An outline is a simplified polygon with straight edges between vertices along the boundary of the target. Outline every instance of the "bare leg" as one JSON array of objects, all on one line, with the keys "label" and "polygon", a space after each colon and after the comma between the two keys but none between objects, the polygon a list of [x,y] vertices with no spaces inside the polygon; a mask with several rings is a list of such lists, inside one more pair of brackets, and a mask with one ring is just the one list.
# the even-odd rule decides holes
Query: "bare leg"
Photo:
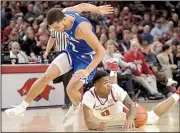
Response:
[{"label": "bare leg", "polygon": [[44,90],[46,85],[55,78],[60,75],[60,70],[57,65],[56,65],[52,63],[48,68],[46,71],[40,78],[35,81],[27,95],[24,101],[27,101],[25,102],[29,103]]},{"label": "bare leg", "polygon": [[[158,104],[156,108],[154,109],[154,113],[158,116],[160,117],[161,116],[169,110],[179,99],[178,100],[179,95],[177,94],[173,94],[173,95],[164,101]],[[175,97],[177,98],[174,98]]]},{"label": "bare leg", "polygon": [[67,87],[67,93],[71,101],[74,106],[74,107],[78,106],[81,100],[81,95],[80,91],[79,91],[82,86],[83,86],[84,82],[83,82],[79,80],[78,81],[76,80],[72,77]]}]

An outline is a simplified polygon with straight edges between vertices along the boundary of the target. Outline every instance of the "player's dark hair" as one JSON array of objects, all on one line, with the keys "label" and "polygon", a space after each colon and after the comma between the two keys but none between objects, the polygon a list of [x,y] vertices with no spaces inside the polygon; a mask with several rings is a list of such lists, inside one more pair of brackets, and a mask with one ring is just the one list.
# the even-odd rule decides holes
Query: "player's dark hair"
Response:
[{"label": "player's dark hair", "polygon": [[63,20],[63,19],[65,16],[61,9],[57,8],[54,8],[50,9],[47,13],[46,18],[48,25],[52,25],[53,23],[58,22],[62,20]]},{"label": "player's dark hair", "polygon": [[93,84],[99,80],[104,77],[109,76],[109,74],[105,71],[97,71],[93,79],[92,78],[92,82]]},{"label": "player's dark hair", "polygon": [[162,49],[163,53],[164,52],[170,48],[170,46],[168,45],[164,45]]}]

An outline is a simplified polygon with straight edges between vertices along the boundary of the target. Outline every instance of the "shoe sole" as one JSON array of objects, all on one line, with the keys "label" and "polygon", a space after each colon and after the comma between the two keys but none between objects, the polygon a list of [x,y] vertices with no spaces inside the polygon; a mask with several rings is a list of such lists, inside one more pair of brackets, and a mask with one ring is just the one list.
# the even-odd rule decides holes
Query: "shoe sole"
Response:
[{"label": "shoe sole", "polygon": [[19,116],[23,117],[24,115],[24,113],[14,116],[9,115],[5,110],[6,115],[11,118],[18,117]]}]

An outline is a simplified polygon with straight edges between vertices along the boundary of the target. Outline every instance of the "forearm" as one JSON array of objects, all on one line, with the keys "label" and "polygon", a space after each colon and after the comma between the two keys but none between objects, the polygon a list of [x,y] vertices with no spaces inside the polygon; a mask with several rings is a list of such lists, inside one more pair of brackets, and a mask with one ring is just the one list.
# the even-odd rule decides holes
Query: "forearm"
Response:
[{"label": "forearm", "polygon": [[134,120],[136,115],[136,103],[132,101],[130,97],[127,95],[124,100],[123,103],[128,109],[129,111],[127,113],[127,118],[128,116],[127,120],[128,119]]},{"label": "forearm", "polygon": [[99,128],[99,124],[92,121],[86,121],[85,123],[88,129],[91,130],[98,130]]},{"label": "forearm", "polygon": [[79,4],[80,11],[83,12],[89,12],[90,11],[91,12],[98,13],[98,7],[94,5],[87,3],[81,3],[83,4]]},{"label": "forearm", "polygon": [[103,49],[96,51],[96,53],[93,59],[86,69],[90,74],[98,65],[102,60],[105,55],[105,50]]},{"label": "forearm", "polygon": [[46,53],[50,53],[49,52],[53,46],[55,39],[51,37],[50,37],[48,41],[46,49]]},{"label": "forearm", "polygon": [[134,120],[136,116],[136,105],[137,104],[133,103],[128,105],[129,111],[128,110],[127,115],[128,119],[130,119]]}]

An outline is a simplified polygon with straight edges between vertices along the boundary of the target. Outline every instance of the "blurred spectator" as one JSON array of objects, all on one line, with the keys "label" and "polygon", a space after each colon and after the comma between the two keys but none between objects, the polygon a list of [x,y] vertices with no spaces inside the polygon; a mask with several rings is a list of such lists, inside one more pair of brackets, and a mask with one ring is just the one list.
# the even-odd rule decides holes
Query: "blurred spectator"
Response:
[{"label": "blurred spectator", "polygon": [[178,14],[177,13],[173,13],[172,18],[173,24],[174,22],[174,27],[177,27],[178,25],[179,17],[178,19]]},{"label": "blurred spectator", "polygon": [[18,42],[13,42],[11,46],[10,54],[10,58],[11,58],[13,62],[15,60],[16,61],[17,58],[17,62],[14,62],[15,63],[29,63],[28,57],[27,56],[24,52],[20,50],[20,46]]},{"label": "blurred spectator", "polygon": [[170,39],[164,44],[171,45],[172,45],[173,40],[174,41],[178,41],[179,40],[178,35],[176,32],[174,32],[171,38],[172,39]]},{"label": "blurred spectator", "polygon": [[31,62],[35,62],[39,60],[37,58],[36,55],[40,55],[41,47],[40,49],[37,45],[37,43],[35,39],[34,32],[32,29],[28,29],[30,30],[27,30],[26,34],[26,38],[21,45],[21,49],[28,55],[29,59]]},{"label": "blurred spectator", "polygon": [[115,50],[115,45],[113,40],[108,40],[107,48],[106,50],[106,54],[103,60],[103,63],[105,70],[109,70],[108,66],[107,65],[107,61],[115,61],[117,62],[119,66],[118,71],[118,76],[117,74],[118,80],[118,82],[122,82],[122,81],[124,82],[125,80],[125,88],[130,96],[133,100],[137,100],[135,98],[135,94],[132,82],[131,73],[131,72],[129,72],[129,70],[126,70],[130,68],[130,70],[131,71],[131,70],[135,69],[135,65],[132,63],[127,63],[121,59],[124,57],[119,53],[116,53]]},{"label": "blurred spectator", "polygon": [[164,32],[164,30],[162,28],[161,24],[162,24],[160,20],[156,20],[155,27],[151,30],[150,34],[154,37],[155,36],[161,37]]},{"label": "blurred spectator", "polygon": [[143,53],[145,61],[146,61],[149,67],[152,71],[156,77],[157,81],[166,81],[165,78],[164,70],[162,68],[157,59],[155,54],[152,53],[150,48],[148,44],[147,46],[147,43],[143,45],[141,45],[141,52]]},{"label": "blurred spectator", "polygon": [[171,49],[172,47],[172,52],[174,60],[174,63],[178,65],[178,68],[180,68],[180,41],[173,41],[172,44]]},{"label": "blurred spectator", "polygon": [[34,12],[33,11],[33,4],[29,4],[27,8],[28,10],[29,11],[25,14],[24,18],[27,22],[32,23],[36,16]]},{"label": "blurred spectator", "polygon": [[158,36],[154,36],[156,37],[153,37],[153,42],[150,47],[151,48],[151,52],[155,54],[155,55],[159,54],[162,50],[163,44],[159,41],[159,37]]},{"label": "blurred spectator", "polygon": [[33,14],[34,12],[37,18],[40,14],[44,13],[43,12],[43,8],[42,3],[41,1],[35,1],[35,4],[33,8]]},{"label": "blurred spectator", "polygon": [[145,12],[143,17],[143,21],[141,23],[142,26],[149,25],[151,30],[154,26],[151,20],[149,12]]},{"label": "blurred spectator", "polygon": [[152,44],[153,38],[153,37],[150,33],[150,26],[149,25],[145,25],[143,31],[142,35],[141,36],[143,41],[147,41],[149,43],[147,44]]},{"label": "blurred spectator", "polygon": [[10,8],[6,8],[5,11],[4,10],[1,14],[1,30],[4,30],[5,27],[8,26],[12,17],[12,10]]},{"label": "blurred spectator", "polygon": [[124,60],[127,62],[131,62],[135,63],[137,68],[132,76],[133,80],[134,80],[139,83],[146,89],[148,90],[151,95],[151,97],[149,98],[156,99],[163,98],[163,96],[162,94],[158,92],[156,81],[156,77],[155,77],[150,69],[147,64],[145,60],[143,55],[138,49],[140,45],[137,39],[133,39],[131,42],[131,46],[130,50],[127,51],[124,56]]},{"label": "blurred spectator", "polygon": [[167,81],[168,79],[169,78],[173,78],[172,71],[177,68],[177,64],[176,66],[174,63],[172,52],[171,46],[167,45],[164,45],[163,48],[163,52],[157,55],[157,57],[161,65],[165,70],[165,74]]},{"label": "blurred spectator", "polygon": [[125,54],[123,53],[130,49],[130,46],[131,34],[129,30],[124,30],[123,33],[123,39],[119,42],[118,43],[117,49],[123,54]]},{"label": "blurred spectator", "polygon": [[100,40],[99,38],[100,43],[104,46],[105,49],[106,47],[105,43],[106,43],[108,39],[106,34],[102,33],[100,36]]},{"label": "blurred spectator", "polygon": [[120,17],[123,18],[126,16],[129,18],[131,18],[132,14],[129,12],[129,8],[128,7],[124,7],[120,14]]}]

